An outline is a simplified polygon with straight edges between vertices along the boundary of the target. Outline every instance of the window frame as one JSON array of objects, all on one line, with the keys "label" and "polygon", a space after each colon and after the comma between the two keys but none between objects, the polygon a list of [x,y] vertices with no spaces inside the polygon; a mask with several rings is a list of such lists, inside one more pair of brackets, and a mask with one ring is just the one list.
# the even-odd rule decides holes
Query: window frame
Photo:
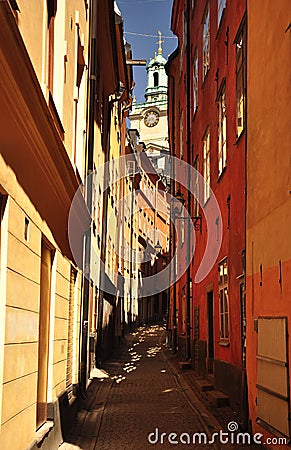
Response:
[{"label": "window frame", "polygon": [[203,170],[204,186],[203,193],[204,205],[209,200],[210,196],[210,190],[211,174],[210,153],[210,129],[208,126],[203,137]]},{"label": "window frame", "polygon": [[229,307],[228,284],[228,259],[227,257],[218,263],[218,276],[219,298],[219,342],[221,345],[225,345],[229,343],[230,339],[229,326]]},{"label": "window frame", "polygon": [[180,149],[180,156],[181,160],[183,158],[184,150],[184,116],[184,111],[182,108],[180,115]]},{"label": "window frame", "polygon": [[199,82],[198,73],[199,68],[198,53],[198,49],[196,48],[194,52],[193,65],[193,81],[192,85],[193,105],[193,116],[194,116],[198,108],[198,80]]},{"label": "window frame", "polygon": [[210,67],[210,12],[209,3],[207,3],[204,13],[202,22],[203,26],[202,52],[202,70],[203,78],[202,76],[203,81],[205,80],[206,76],[209,71]]},{"label": "window frame", "polygon": [[217,97],[218,107],[218,172],[219,178],[223,172],[227,165],[227,121],[226,98],[226,82],[224,78],[223,80]]},{"label": "window frame", "polygon": [[193,166],[195,171],[194,180],[194,205],[193,212],[194,216],[198,216],[199,214],[199,205],[200,207],[199,200],[199,158],[197,154]]},{"label": "window frame", "polygon": [[217,28],[221,27],[220,26],[221,21],[223,16],[224,11],[226,7],[226,0],[217,0],[217,14],[218,26]]},{"label": "window frame", "polygon": [[242,21],[237,34],[234,40],[234,44],[236,45],[236,135],[237,139],[241,135],[245,128],[246,122],[246,99],[247,95],[246,88],[246,55],[247,45],[246,38],[247,40],[246,29],[246,21],[245,16]]}]

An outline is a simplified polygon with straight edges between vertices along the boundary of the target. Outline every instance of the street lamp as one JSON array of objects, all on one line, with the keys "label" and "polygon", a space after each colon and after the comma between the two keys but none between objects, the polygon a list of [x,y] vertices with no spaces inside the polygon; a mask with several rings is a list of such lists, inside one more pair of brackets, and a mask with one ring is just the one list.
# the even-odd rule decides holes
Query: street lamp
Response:
[{"label": "street lamp", "polygon": [[162,247],[159,241],[160,240],[158,240],[156,245],[154,247],[156,251],[157,254],[161,253]]},{"label": "street lamp", "polygon": [[201,214],[197,216],[179,216],[182,212],[183,206],[184,206],[186,202],[183,193],[179,190],[178,190],[175,195],[172,199],[174,220],[182,219],[186,220],[189,219],[193,220],[193,223],[195,231],[200,231],[201,234],[202,232],[202,218]]}]

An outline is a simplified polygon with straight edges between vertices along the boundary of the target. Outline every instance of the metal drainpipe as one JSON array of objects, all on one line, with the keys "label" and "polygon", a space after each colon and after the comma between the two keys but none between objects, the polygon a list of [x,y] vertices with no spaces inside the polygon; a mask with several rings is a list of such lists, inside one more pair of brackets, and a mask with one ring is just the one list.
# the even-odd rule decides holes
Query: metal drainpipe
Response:
[{"label": "metal drainpipe", "polygon": [[[87,153],[87,173],[86,198],[86,203],[91,217],[92,210],[92,180],[93,164],[94,140],[94,124],[95,102],[96,72],[96,56],[97,34],[97,0],[91,0],[91,18],[90,41],[90,46],[89,50],[90,58],[89,91],[89,107]],[[86,396],[88,361],[88,328],[89,302],[90,280],[91,243],[91,223],[90,228],[86,231],[84,239],[84,263],[83,286],[82,317],[81,359],[80,382],[81,394],[84,398]]]},{"label": "metal drainpipe", "polygon": [[[173,325],[172,345],[173,353],[176,354],[177,350],[177,332],[176,309],[176,296],[177,292],[176,285],[176,256],[174,256],[173,265],[173,309],[172,313]],[[172,141],[171,156],[175,157],[175,99],[175,77],[169,74],[168,76],[172,79],[172,120],[171,127]],[[176,237],[174,227],[171,219],[170,224],[170,237],[172,237],[172,243],[170,238],[171,252],[171,257],[175,254],[176,242]],[[175,163],[172,162],[172,173],[171,194],[174,198],[175,192]],[[172,217],[172,206],[170,212]]]},{"label": "metal drainpipe", "polygon": [[134,176],[133,174],[130,176],[131,180],[131,220],[130,241],[130,304],[129,325],[129,330],[131,333],[132,329],[132,316],[133,296],[133,219],[134,199]]},{"label": "metal drainpipe", "polygon": [[111,115],[112,101],[108,101],[108,105],[107,118],[108,128],[105,145],[106,145],[105,154],[105,169],[104,178],[103,201],[102,224],[102,234],[101,247],[100,258],[104,265],[104,270],[100,270],[100,286],[98,308],[97,338],[96,355],[96,359],[98,367],[102,364],[102,360],[100,358],[102,355],[102,335],[103,315],[105,280],[105,269],[107,234],[107,221],[108,201],[109,193],[107,188],[109,179],[109,165],[110,143],[110,131]]},{"label": "metal drainpipe", "polygon": [[[187,86],[186,84],[187,100],[187,107],[186,111],[187,115],[187,122],[186,126],[187,130],[187,143],[186,141],[187,149],[188,177],[187,178],[188,187],[187,194],[187,203],[189,216],[191,217],[191,203],[190,180],[190,168],[191,148],[190,139],[191,135],[190,131],[191,119],[191,85],[190,81],[191,59],[190,27],[190,11],[191,1],[187,0],[187,36],[186,59],[186,78]],[[187,257],[186,261],[187,265],[186,288],[186,300],[187,304],[186,311],[186,358],[187,360],[191,359],[190,324],[191,305],[190,300],[190,282],[191,278],[190,267],[190,247],[191,243],[190,228],[190,218],[187,221],[187,237],[188,241],[187,246]]]}]

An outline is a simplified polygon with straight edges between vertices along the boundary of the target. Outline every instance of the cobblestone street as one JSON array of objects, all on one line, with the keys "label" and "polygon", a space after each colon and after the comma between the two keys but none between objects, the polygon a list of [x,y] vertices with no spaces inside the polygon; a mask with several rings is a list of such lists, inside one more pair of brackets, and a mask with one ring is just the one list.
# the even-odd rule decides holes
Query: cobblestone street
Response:
[{"label": "cobblestone street", "polygon": [[[184,432],[191,433],[204,431],[203,427],[183,396],[180,388],[176,383],[162,354],[161,334],[157,326],[137,332],[132,346],[129,350],[129,359],[123,364],[121,373],[117,376],[110,392],[107,405],[104,414],[96,447],[106,450],[117,449],[136,449],[151,448],[157,440],[155,430],[159,430],[159,443],[163,438],[161,433],[167,433],[162,448],[172,448],[174,444],[169,444],[167,438],[173,431],[179,435]],[[148,443],[148,435],[154,432],[151,436],[152,444]]]},{"label": "cobblestone street", "polygon": [[[259,443],[253,444],[242,433],[240,440],[236,441],[239,433],[236,420],[230,408],[217,408],[210,406],[188,379],[194,376],[194,371],[182,373],[177,367],[177,362],[166,344],[166,333],[164,327],[157,325],[147,327],[142,327],[135,332],[128,335],[119,359],[108,362],[103,369],[95,369],[88,390],[88,397],[82,402],[80,411],[68,437],[58,450],[117,450],[122,449],[143,450],[152,448],[169,449],[222,449],[233,450],[237,448],[247,448],[251,450],[262,448]],[[217,434],[213,440],[213,433]]]},{"label": "cobblestone street", "polygon": [[[170,444],[168,438],[171,433],[177,433],[178,437],[184,432],[191,436],[195,433],[205,433],[205,428],[185,397],[182,388],[177,382],[163,354],[165,335],[164,328],[157,326],[147,328],[141,328],[131,335],[130,347],[124,352],[120,361],[109,364],[107,377],[102,382],[94,381],[87,400],[87,404],[79,414],[77,423],[67,442],[61,446],[61,450],[78,449],[100,449],[104,450],[131,449],[145,449],[155,447],[167,449],[175,447],[182,448],[193,448],[193,444],[189,446],[185,444]],[[214,449],[215,445],[199,445],[198,437],[194,448]],[[152,444],[148,441],[149,434]]]}]

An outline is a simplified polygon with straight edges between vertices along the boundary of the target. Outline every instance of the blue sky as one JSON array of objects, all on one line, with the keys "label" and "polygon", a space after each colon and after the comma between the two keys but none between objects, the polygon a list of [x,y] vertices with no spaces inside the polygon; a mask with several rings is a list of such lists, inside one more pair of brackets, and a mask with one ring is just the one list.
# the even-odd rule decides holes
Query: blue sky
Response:
[{"label": "blue sky", "polygon": [[[158,39],[157,31],[160,30],[163,36],[163,56],[167,59],[169,55],[174,51],[177,45],[177,41],[170,29],[172,5],[172,0],[117,0],[117,4],[121,12],[124,19],[124,23],[125,39],[132,45],[133,59],[145,59],[148,61],[154,54],[158,47],[157,43]],[[144,101],[144,92],[146,85],[146,70],[145,66],[138,67],[134,66],[134,79],[136,84],[134,92],[138,102]],[[153,35],[157,37],[141,36],[130,33]]]}]

